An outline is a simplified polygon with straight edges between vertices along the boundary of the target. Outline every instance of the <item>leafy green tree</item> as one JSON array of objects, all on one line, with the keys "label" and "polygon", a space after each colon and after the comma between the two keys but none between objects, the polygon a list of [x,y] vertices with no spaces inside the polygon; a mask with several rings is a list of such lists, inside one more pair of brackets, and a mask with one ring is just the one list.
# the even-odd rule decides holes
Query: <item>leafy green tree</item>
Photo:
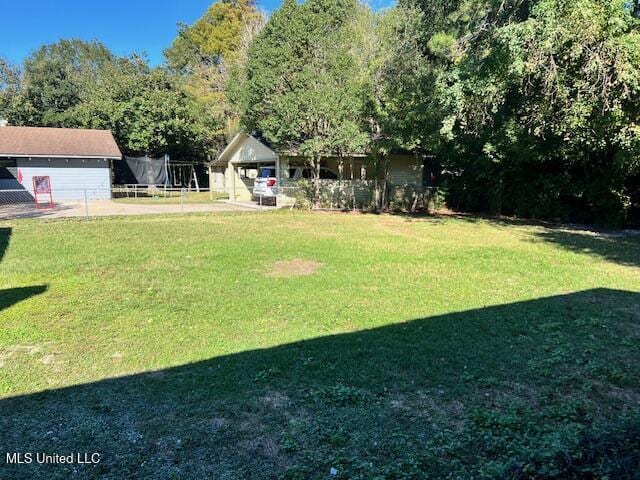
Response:
[{"label": "leafy green tree", "polygon": [[61,40],[56,43],[43,46],[25,60],[22,75],[19,101],[15,105],[11,117],[12,122],[46,126],[66,126],[70,120],[65,116],[67,111],[79,103],[82,90],[86,84],[95,81],[101,68],[108,62],[113,61],[113,56],[105,46],[97,42],[88,42],[75,39],[71,40]]},{"label": "leafy green tree", "polygon": [[425,126],[435,122],[430,116],[432,110],[423,108],[425,98],[429,97],[427,64],[421,49],[420,38],[423,15],[419,9],[407,7],[390,9],[376,12],[361,4],[349,35],[352,52],[358,64],[357,75],[364,88],[365,107],[361,113],[368,138],[366,143],[371,157],[376,183],[375,206],[381,210],[388,206],[387,191],[391,152],[401,150],[425,151],[431,147],[425,144],[424,134]]},{"label": "leafy green tree", "polygon": [[0,56],[0,120],[8,120],[15,107],[15,102],[17,101],[20,88],[20,82],[21,76],[19,68],[11,64]]},{"label": "leafy green tree", "polygon": [[260,131],[268,140],[282,149],[304,156],[315,169],[316,203],[319,199],[318,181],[321,155],[341,155],[362,151],[367,139],[362,127],[362,112],[364,105],[364,93],[357,69],[357,63],[350,49],[348,27],[358,11],[355,0],[309,0],[300,4],[292,0],[286,0],[281,9],[274,14],[250,47],[246,66],[244,87],[240,101],[244,103],[243,123],[247,129]]},{"label": "leafy green tree", "polygon": [[172,69],[190,73],[202,65],[217,66],[223,69],[223,64],[230,61],[242,47],[242,35],[246,24],[261,18],[261,14],[256,8],[253,0],[222,0],[211,5],[202,17],[191,26],[179,24],[179,32],[171,47],[164,51],[168,66]]},{"label": "leafy green tree", "polygon": [[216,149],[214,134],[217,128],[212,117],[207,116],[201,105],[182,88],[181,79],[162,69],[150,69],[144,60],[138,57],[119,59],[103,67],[99,81],[91,84],[81,95],[81,102],[68,113],[75,126],[89,128],[104,128],[112,130],[121,148],[129,154],[141,155],[145,154],[156,155],[166,153],[179,158],[205,158],[208,153]]},{"label": "leafy green tree", "polygon": [[640,67],[638,22],[632,14],[637,10],[628,3],[608,0],[520,0],[472,2],[462,0],[446,4],[438,11],[430,1],[416,4],[425,14],[422,41],[434,92],[424,104],[440,117],[423,130],[425,137],[432,134],[434,126],[439,126],[438,152],[454,175],[450,184],[452,197],[461,207],[522,215],[621,224],[633,209],[632,186],[628,182],[638,176],[638,71]]},{"label": "leafy green tree", "polygon": [[62,40],[55,44],[44,46],[27,59],[21,72],[5,63],[0,63],[0,113],[15,125],[97,128],[112,130],[119,145],[125,154],[149,154],[154,155],[166,153],[182,158],[205,158],[221,146],[216,134],[221,128],[216,121],[187,89],[183,78],[161,68],[151,69],[144,58],[136,55],[127,58],[114,56],[102,45],[96,42],[87,43],[77,40]]}]

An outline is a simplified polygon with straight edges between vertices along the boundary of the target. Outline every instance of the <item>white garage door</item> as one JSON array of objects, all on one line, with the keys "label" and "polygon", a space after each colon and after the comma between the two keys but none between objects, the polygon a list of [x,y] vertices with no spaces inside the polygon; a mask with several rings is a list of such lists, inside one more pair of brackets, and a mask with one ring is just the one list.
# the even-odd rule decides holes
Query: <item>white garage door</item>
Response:
[{"label": "white garage door", "polygon": [[108,160],[96,159],[36,159],[26,160],[19,159],[17,163],[18,176],[22,181],[22,185],[33,194],[33,184],[32,177],[37,176],[50,176],[54,202],[74,200],[83,200],[86,194],[88,199],[111,199],[111,174]]}]

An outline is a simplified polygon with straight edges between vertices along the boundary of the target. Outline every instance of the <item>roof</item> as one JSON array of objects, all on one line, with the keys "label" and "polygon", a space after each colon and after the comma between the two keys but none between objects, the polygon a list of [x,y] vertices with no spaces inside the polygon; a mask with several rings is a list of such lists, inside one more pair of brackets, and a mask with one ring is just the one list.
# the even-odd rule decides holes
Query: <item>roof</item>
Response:
[{"label": "roof", "polygon": [[243,132],[240,132],[233,138],[216,159],[209,163],[209,165],[216,166],[225,166],[231,159],[238,149],[241,149],[234,163],[274,162],[277,158],[277,154],[262,141],[253,136]]},{"label": "roof", "polygon": [[41,157],[74,158],[105,158],[120,159],[122,155],[110,130],[103,130],[12,126],[0,127],[0,157]]}]

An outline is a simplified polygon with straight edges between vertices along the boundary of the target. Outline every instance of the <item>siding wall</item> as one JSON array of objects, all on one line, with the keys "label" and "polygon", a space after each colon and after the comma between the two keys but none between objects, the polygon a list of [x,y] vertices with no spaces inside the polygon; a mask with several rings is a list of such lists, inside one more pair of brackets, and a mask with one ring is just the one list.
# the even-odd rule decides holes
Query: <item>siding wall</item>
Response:
[{"label": "siding wall", "polygon": [[54,202],[74,200],[83,200],[86,189],[88,199],[111,199],[111,174],[108,160],[96,159],[17,159],[17,166],[23,177],[23,186],[33,195],[33,187],[32,176],[50,176]]},{"label": "siding wall", "polygon": [[[423,169],[422,160],[411,155],[402,155],[392,154],[389,160],[389,181],[395,185],[413,185],[422,186],[422,181]],[[357,157],[354,161],[354,180],[370,180],[374,178],[375,172],[370,159]],[[286,177],[289,165],[293,165],[306,164],[304,158],[300,157],[281,157],[283,163],[282,170],[282,176]],[[338,173],[339,169],[339,159],[332,157],[327,157],[322,159],[322,165]],[[350,179],[350,163],[348,158],[343,159],[343,179],[346,180]]]},{"label": "siding wall", "polygon": [[420,186],[422,183],[422,177],[423,171],[422,160],[410,155],[392,155],[390,159],[389,176],[389,181],[394,185],[416,185]]}]

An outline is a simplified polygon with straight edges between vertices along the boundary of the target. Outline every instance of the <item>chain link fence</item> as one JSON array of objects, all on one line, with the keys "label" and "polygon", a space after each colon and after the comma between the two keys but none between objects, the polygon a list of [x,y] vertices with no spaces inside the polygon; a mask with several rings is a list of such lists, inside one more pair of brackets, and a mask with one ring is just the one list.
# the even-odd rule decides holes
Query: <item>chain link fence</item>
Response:
[{"label": "chain link fence", "polygon": [[208,189],[191,190],[184,188],[157,188],[137,185],[123,187],[80,189],[54,189],[51,194],[41,194],[35,195],[27,189],[0,189],[0,220],[7,220],[19,218],[34,218],[83,217],[145,213],[176,213],[192,211],[207,211],[206,207],[222,202],[229,198],[225,193],[212,191]]},{"label": "chain link fence", "polygon": [[44,194],[36,196],[27,189],[0,189],[0,219],[35,217],[89,217],[93,216],[144,213],[177,213],[189,211],[207,211],[197,206],[226,202],[248,209],[268,210],[274,208],[305,209],[318,209],[340,211],[379,211],[383,210],[412,212],[428,210],[438,206],[439,199],[437,189],[411,184],[406,185],[380,184],[370,180],[340,181],[323,179],[318,182],[301,180],[291,181],[279,186],[274,185],[266,189],[247,184],[226,188],[199,189],[169,188],[135,184],[115,186],[111,188],[77,189],[54,189],[51,196]]}]

